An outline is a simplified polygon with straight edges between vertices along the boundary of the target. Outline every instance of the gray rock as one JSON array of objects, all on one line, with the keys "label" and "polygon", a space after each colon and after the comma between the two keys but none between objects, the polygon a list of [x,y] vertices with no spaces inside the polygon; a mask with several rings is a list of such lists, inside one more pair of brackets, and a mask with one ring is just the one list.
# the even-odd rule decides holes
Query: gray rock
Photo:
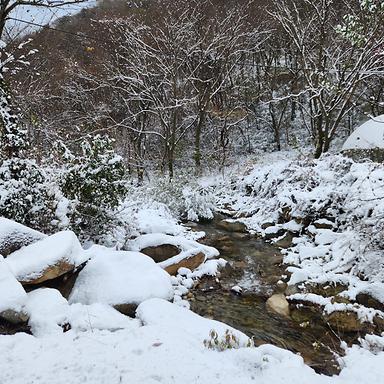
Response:
[{"label": "gray rock", "polygon": [[16,325],[21,324],[25,324],[28,322],[29,318],[28,314],[24,312],[20,311],[15,311],[10,309],[4,311],[0,313],[0,318],[1,318],[11,323]]}]

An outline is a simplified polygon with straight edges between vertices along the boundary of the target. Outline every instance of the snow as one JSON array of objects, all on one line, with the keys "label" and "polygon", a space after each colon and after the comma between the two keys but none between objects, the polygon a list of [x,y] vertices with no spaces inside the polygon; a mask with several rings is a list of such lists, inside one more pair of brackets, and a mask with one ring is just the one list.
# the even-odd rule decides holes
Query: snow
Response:
[{"label": "snow", "polygon": [[20,246],[29,244],[42,239],[46,237],[46,235],[40,232],[27,227],[14,221],[1,217],[0,218],[0,248],[5,249],[8,244],[19,244]]},{"label": "snow", "polygon": [[15,278],[11,272],[8,266],[5,262],[3,257],[0,254],[0,313],[7,310],[21,311],[27,299],[27,295],[22,286]]},{"label": "snow", "polygon": [[226,330],[230,330],[245,346],[249,338],[241,332],[223,323],[214,320],[206,319],[185,308],[181,308],[161,299],[152,299],[144,302],[138,306],[136,313],[137,317],[141,320],[144,325],[149,326],[158,326],[166,328],[170,327],[174,330],[180,329],[179,330],[201,341],[202,345],[204,340],[208,338],[211,330],[215,330],[220,338],[225,335]]},{"label": "snow", "polygon": [[363,124],[356,129],[349,137],[343,145],[342,150],[361,149],[384,148],[384,115],[383,115],[372,118]]},{"label": "snow", "polygon": [[95,247],[90,249],[87,253],[93,255],[91,259],[80,273],[69,298],[70,303],[77,303],[87,304],[100,303],[112,305],[125,304],[138,304],[147,299],[155,297],[170,299],[174,296],[170,276],[162,269],[149,257],[138,252],[120,251],[99,247]]},{"label": "snow", "polygon": [[[257,348],[243,348],[228,350],[221,352],[207,349],[203,342],[213,329],[222,334],[231,328],[222,323],[202,318],[188,310],[158,299],[151,299],[141,304],[137,311],[140,321],[130,320],[126,327],[112,332],[95,328],[84,331],[73,329],[67,332],[38,338],[25,334],[19,334],[12,336],[0,336],[0,351],[6,360],[0,371],[0,383],[21,384],[31,383],[80,384],[87,382],[94,384],[121,383],[157,383],[242,384],[255,383],[264,384],[364,384],[381,383],[384,371],[384,353],[379,351],[383,338],[367,338],[361,342],[375,352],[355,346],[349,349],[341,362],[344,368],[339,376],[329,377],[316,374],[312,369],[305,365],[301,357],[291,352],[269,345],[264,345]],[[241,332],[232,330],[244,342],[248,339]]]},{"label": "snow", "polygon": [[68,306],[68,302],[60,293],[60,292],[54,289],[45,288],[43,289],[38,289],[29,293],[27,302],[25,308],[30,317],[29,321],[32,331],[35,336],[46,336],[50,334],[58,334],[62,333],[62,328],[59,326],[66,323],[66,313]]},{"label": "snow", "polygon": [[61,231],[28,246],[24,247],[8,256],[5,261],[15,276],[20,281],[25,281],[39,278],[48,267],[56,264],[61,261],[64,261],[75,266],[79,265],[85,260],[83,250],[75,234],[70,231]]},{"label": "snow", "polygon": [[62,326],[69,324],[72,330],[81,331],[92,331],[96,329],[114,331],[118,329],[131,328],[137,326],[138,322],[123,315],[108,305],[98,303],[90,305],[83,305],[79,303],[70,305],[64,297],[57,290],[49,288],[41,288],[28,293],[28,299],[25,306],[25,311],[30,315],[29,324],[35,337],[47,337],[60,336],[63,332]]}]

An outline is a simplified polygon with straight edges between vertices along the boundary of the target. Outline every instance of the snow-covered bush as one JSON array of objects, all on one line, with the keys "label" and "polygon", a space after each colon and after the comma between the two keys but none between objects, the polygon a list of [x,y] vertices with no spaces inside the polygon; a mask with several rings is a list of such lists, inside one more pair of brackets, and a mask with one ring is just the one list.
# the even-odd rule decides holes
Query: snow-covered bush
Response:
[{"label": "snow-covered bush", "polygon": [[192,221],[197,221],[202,219],[209,220],[213,218],[213,213],[215,209],[215,201],[212,191],[208,188],[201,186],[196,180],[192,180],[186,176],[181,176],[170,181],[165,178],[158,178],[149,188],[151,196],[155,201],[165,204],[175,215]]},{"label": "snow-covered bush", "polygon": [[125,169],[122,157],[116,154],[113,148],[113,141],[106,136],[98,135],[92,138],[90,136],[82,141],[80,153],[76,155],[66,151],[67,164],[63,175],[62,188],[64,194],[70,201],[70,218],[71,226],[80,236],[97,238],[100,234],[101,236],[104,229],[111,224],[113,217],[113,210],[116,208],[126,192],[124,177],[125,173]]},{"label": "snow-covered bush", "polygon": [[0,215],[7,218],[12,219],[28,226],[47,232],[51,230],[54,222],[57,218],[55,213],[57,205],[55,193],[55,184],[45,169],[32,160],[14,158],[12,159],[3,161],[0,167]]}]

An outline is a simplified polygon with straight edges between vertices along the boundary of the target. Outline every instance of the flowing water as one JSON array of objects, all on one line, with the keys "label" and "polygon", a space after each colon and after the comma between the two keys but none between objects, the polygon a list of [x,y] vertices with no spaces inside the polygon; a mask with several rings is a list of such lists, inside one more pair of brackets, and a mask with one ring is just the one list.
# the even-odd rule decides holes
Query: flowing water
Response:
[{"label": "flowing water", "polygon": [[[318,372],[331,375],[339,372],[339,367],[336,361],[336,354],[341,354],[340,340],[321,318],[320,314],[315,311],[308,313],[305,319],[292,315],[297,321],[266,311],[266,300],[277,288],[277,283],[284,271],[282,264],[282,256],[279,249],[261,239],[245,234],[227,231],[219,228],[216,219],[213,223],[200,224],[193,229],[206,232],[205,243],[214,246],[220,250],[222,257],[229,261],[228,265],[221,274],[219,282],[212,278],[205,279],[192,291],[191,310],[203,316],[224,322],[243,332],[254,339],[256,345],[268,343],[290,350],[301,355],[306,363],[312,367]],[[239,285],[243,289],[243,293],[239,295],[231,291],[231,287]]]}]

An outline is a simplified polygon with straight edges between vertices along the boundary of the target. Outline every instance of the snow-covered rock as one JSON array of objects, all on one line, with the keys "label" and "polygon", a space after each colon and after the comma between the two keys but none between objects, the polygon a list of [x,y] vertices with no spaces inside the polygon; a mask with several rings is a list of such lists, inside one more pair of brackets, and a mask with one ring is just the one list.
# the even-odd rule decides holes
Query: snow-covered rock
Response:
[{"label": "snow-covered rock", "polygon": [[384,159],[384,115],[373,117],[371,119],[360,126],[351,134],[342,147],[342,152],[356,160],[359,160],[368,158],[373,161],[382,162]]},{"label": "snow-covered rock", "polygon": [[26,246],[38,241],[46,237],[46,235],[14,221],[1,217],[0,220],[0,254],[4,256],[8,256],[8,255],[24,246]]},{"label": "snow-covered rock", "polygon": [[91,331],[95,329],[108,330],[114,331],[118,329],[128,328],[133,326],[137,327],[139,322],[128,318],[111,307],[107,305],[98,303],[89,305],[85,305],[78,303],[70,305],[64,297],[57,290],[49,288],[41,288],[29,293],[27,302],[25,308],[30,317],[29,324],[34,335],[38,337],[43,337],[56,336],[63,333],[64,328],[79,331]]},{"label": "snow-covered rock", "polygon": [[61,326],[67,322],[68,301],[56,290],[48,288],[43,288],[30,292],[28,295],[28,300],[25,308],[30,316],[29,324],[31,327],[32,331],[35,336],[45,336],[64,332]]},{"label": "snow-covered rock", "polygon": [[69,303],[79,303],[86,304],[101,303],[111,305],[121,309],[121,306],[131,304],[136,306],[145,300],[156,297],[168,300],[173,297],[173,291],[170,275],[161,268],[149,257],[139,252],[121,251],[116,251],[101,247],[92,247],[89,253],[94,252],[94,255],[84,268],[79,275],[69,298]]},{"label": "snow-covered rock", "polygon": [[343,151],[353,149],[363,149],[384,148],[384,115],[373,117],[373,118],[361,125],[350,135],[344,144],[342,148]]},{"label": "snow-covered rock", "polygon": [[169,250],[173,247],[178,249],[181,251],[175,256],[172,252],[167,259],[163,254],[162,261],[157,264],[163,268],[170,274],[175,275],[180,268],[187,268],[193,270],[200,266],[205,260],[219,256],[219,252],[215,248],[207,246],[181,236],[171,236],[159,233],[155,234],[148,234],[140,236],[135,239],[128,242],[127,245],[131,250],[139,252],[144,251],[158,247],[168,246]]},{"label": "snow-covered rock", "polygon": [[16,278],[19,281],[23,284],[37,284],[58,277],[71,270],[84,261],[84,255],[83,250],[75,234],[70,231],[62,231],[23,248],[9,255],[5,261]]},{"label": "snow-covered rock", "polygon": [[29,317],[23,312],[23,307],[27,300],[27,295],[22,286],[15,278],[9,269],[1,255],[0,258],[0,317],[14,323],[25,322]]}]

